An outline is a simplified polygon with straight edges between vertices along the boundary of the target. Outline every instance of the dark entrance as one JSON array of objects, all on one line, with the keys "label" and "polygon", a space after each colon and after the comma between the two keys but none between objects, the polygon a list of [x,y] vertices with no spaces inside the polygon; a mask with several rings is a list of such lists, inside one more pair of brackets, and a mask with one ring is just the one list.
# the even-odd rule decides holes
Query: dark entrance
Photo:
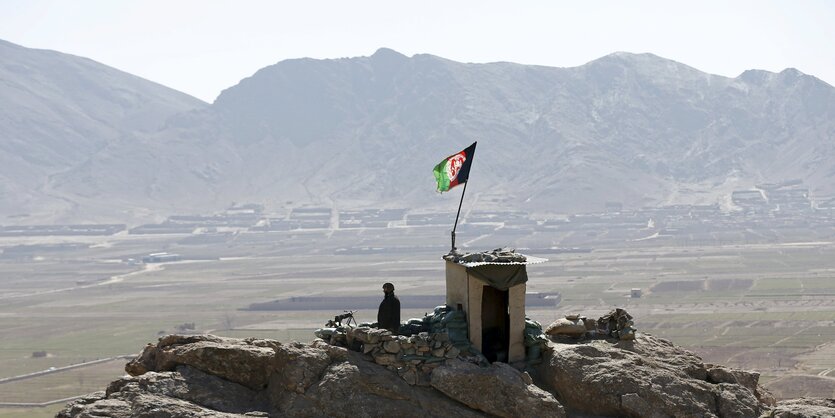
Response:
[{"label": "dark entrance", "polygon": [[491,362],[499,361],[507,363],[509,350],[509,311],[508,306],[509,294],[509,290],[500,290],[491,286],[484,286],[482,300],[482,351],[486,358]]}]

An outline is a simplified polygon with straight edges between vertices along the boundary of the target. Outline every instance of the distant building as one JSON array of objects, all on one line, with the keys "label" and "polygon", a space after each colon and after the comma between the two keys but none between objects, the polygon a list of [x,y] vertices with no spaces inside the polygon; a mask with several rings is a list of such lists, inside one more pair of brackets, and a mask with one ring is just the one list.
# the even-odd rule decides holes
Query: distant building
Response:
[{"label": "distant building", "polygon": [[153,253],[143,257],[142,260],[145,263],[155,263],[170,262],[179,261],[183,258],[178,254],[169,253],[165,252],[159,253]]},{"label": "distant building", "polygon": [[733,204],[747,211],[763,213],[767,212],[769,208],[768,202],[761,190],[740,190],[736,191],[733,191],[731,197]]},{"label": "distant building", "polygon": [[641,298],[642,292],[643,291],[639,288],[632,288],[631,291],[631,298]]}]

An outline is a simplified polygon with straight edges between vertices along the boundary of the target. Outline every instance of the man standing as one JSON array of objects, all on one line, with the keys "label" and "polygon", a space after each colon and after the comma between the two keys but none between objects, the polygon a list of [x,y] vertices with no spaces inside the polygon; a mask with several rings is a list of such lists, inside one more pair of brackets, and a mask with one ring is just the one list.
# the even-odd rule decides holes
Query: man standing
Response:
[{"label": "man standing", "polygon": [[383,286],[384,298],[379,307],[377,320],[379,329],[386,329],[390,331],[394,334],[398,334],[400,323],[400,301],[394,294],[394,287],[392,283],[385,283]]}]

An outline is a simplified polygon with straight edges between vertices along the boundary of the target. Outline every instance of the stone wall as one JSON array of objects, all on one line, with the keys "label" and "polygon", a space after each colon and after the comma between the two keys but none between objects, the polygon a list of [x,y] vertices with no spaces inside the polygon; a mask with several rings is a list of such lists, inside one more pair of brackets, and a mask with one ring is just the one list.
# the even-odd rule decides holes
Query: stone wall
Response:
[{"label": "stone wall", "polygon": [[348,328],[345,334],[345,342],[347,347],[360,351],[368,356],[374,362],[396,372],[408,383],[412,385],[429,386],[429,376],[434,369],[444,364],[447,359],[461,358],[477,363],[482,361],[484,357],[465,349],[460,349],[453,345],[446,332],[434,333],[423,332],[410,336],[393,335],[390,331],[367,327]]}]

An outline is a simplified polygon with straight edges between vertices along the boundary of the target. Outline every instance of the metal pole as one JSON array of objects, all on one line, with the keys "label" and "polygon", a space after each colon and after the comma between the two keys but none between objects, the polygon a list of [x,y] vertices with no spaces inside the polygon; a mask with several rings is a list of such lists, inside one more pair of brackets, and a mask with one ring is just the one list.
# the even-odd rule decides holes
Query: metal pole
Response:
[{"label": "metal pole", "polygon": [[459,204],[454,226],[453,230],[451,232],[451,252],[454,252],[456,250],[455,243],[456,236],[455,233],[457,228],[457,224],[459,219],[461,208],[468,181],[466,181],[464,186]]}]

